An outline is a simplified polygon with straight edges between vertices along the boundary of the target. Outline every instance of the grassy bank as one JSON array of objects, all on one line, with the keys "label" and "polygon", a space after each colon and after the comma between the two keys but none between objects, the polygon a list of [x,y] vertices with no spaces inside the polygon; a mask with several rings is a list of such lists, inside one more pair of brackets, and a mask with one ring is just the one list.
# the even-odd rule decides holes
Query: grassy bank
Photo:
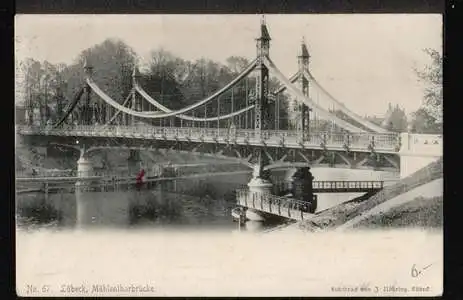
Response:
[{"label": "grassy bank", "polygon": [[443,196],[429,198],[419,197],[409,202],[391,209],[384,213],[368,217],[353,226],[353,228],[382,228],[386,227],[395,228],[414,227],[437,228],[443,228]]}]

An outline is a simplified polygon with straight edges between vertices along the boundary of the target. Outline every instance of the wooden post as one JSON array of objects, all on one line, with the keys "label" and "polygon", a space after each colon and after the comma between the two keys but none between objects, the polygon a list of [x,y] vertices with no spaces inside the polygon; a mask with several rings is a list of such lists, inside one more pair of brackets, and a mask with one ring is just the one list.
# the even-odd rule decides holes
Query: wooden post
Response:
[{"label": "wooden post", "polygon": [[49,187],[48,182],[45,182],[44,187],[45,194],[45,198],[48,199]]}]

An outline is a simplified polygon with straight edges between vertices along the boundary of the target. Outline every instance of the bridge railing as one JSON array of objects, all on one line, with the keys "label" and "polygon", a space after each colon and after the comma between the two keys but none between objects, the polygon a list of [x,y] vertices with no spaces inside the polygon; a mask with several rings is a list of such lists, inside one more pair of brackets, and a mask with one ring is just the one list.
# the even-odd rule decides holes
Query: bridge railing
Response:
[{"label": "bridge railing", "polygon": [[303,220],[309,216],[310,204],[309,202],[283,197],[281,197],[267,193],[250,192],[247,188],[241,188],[236,191],[238,200],[238,204],[250,208],[252,208],[263,211],[281,216],[299,220]]},{"label": "bridge railing", "polygon": [[241,139],[258,142],[265,141],[271,141],[277,144],[282,142],[308,145],[343,148],[345,146],[365,149],[371,145],[376,149],[381,150],[395,150],[397,146],[398,136],[396,133],[357,133],[351,134],[322,132],[310,133],[303,142],[300,132],[293,130],[264,130],[259,133],[252,129],[208,128],[161,127],[144,125],[132,126],[122,126],[112,125],[108,126],[98,125],[67,125],[59,128],[17,125],[17,131],[25,133],[52,134],[65,135],[72,135],[105,136],[110,135],[123,136],[146,137],[187,138],[195,139],[206,138],[211,138],[225,140],[237,140]]},{"label": "bridge railing", "polygon": [[[384,181],[312,181],[312,188],[315,190],[339,190],[343,189],[350,190],[357,190],[355,189],[368,190],[383,189],[384,185]],[[292,183],[289,181],[279,181],[274,183],[273,188],[274,193],[277,194],[282,193],[280,192],[290,191],[292,187]]]},{"label": "bridge railing", "polygon": [[313,186],[312,184],[313,189],[334,189],[332,190],[339,189],[382,189],[384,184],[383,181],[313,181]]}]

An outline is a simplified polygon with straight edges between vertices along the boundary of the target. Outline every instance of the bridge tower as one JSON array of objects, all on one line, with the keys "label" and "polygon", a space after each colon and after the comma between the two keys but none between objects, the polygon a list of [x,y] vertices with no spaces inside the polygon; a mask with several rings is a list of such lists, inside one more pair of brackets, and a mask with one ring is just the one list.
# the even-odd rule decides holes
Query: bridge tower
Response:
[{"label": "bridge tower", "polygon": [[[81,121],[83,125],[90,125],[94,123],[95,117],[94,107],[91,102],[91,89],[90,87],[87,83],[84,88],[85,99],[84,104],[82,108],[81,115]],[[93,74],[93,66],[90,65],[85,58],[83,67],[85,75],[85,79],[91,79]]]},{"label": "bridge tower", "polygon": [[[255,95],[255,111],[254,128],[256,137],[261,137],[262,131],[268,129],[269,125],[269,111],[268,98],[269,70],[264,64],[264,58],[269,55],[270,41],[271,40],[264,18],[262,18],[260,29],[260,36],[256,40],[257,59]],[[255,176],[261,178],[266,177],[262,169],[269,163],[267,157],[263,151],[259,150]]]},{"label": "bridge tower", "polygon": [[255,103],[255,122],[254,126],[257,136],[261,136],[261,130],[268,129],[269,118],[268,111],[268,87],[269,71],[264,64],[264,58],[269,55],[270,40],[271,40],[265,23],[265,19],[262,19],[260,31],[260,36],[256,40],[257,58],[255,96],[256,96]]},{"label": "bridge tower", "polygon": [[[256,40],[257,59],[255,95],[255,109],[254,128],[256,137],[262,137],[262,130],[268,129],[269,121],[268,92],[269,70],[264,64],[264,58],[269,56],[270,41],[271,39],[264,18],[262,18],[260,29],[260,36]],[[255,156],[256,160],[254,166],[254,170],[252,178],[248,184],[249,190],[252,193],[270,193],[273,185],[270,179],[270,171],[264,171],[264,167],[269,164],[269,160],[263,149],[256,150]],[[246,212],[248,219],[259,221],[263,220],[259,213],[251,209],[246,210]]]},{"label": "bridge tower", "polygon": [[[298,65],[299,73],[298,84],[303,94],[308,97],[309,95],[309,83],[308,79],[304,75],[304,71],[309,69],[310,56],[307,47],[305,43],[305,39],[303,37],[300,50],[298,57]],[[311,109],[303,103],[299,105],[299,113],[297,125],[297,129],[303,141],[309,140],[310,113]]]}]

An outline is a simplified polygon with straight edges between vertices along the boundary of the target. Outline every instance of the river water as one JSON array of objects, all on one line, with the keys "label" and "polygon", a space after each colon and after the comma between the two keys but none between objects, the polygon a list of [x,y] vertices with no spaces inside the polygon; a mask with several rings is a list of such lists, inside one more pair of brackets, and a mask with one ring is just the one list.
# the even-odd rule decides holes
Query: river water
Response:
[{"label": "river water", "polygon": [[[236,203],[230,192],[239,185],[247,182],[251,174],[233,174],[202,179],[200,183],[193,180],[176,182],[197,196],[168,193],[155,188],[151,190],[123,192],[94,192],[70,194],[52,194],[46,199],[41,195],[21,195],[17,197],[16,264],[16,292],[23,296],[376,296],[426,296],[439,295],[442,290],[443,250],[441,233],[422,230],[331,233],[304,233],[291,226],[265,234],[238,228],[229,215]],[[354,170],[312,169],[316,180],[387,180],[398,178],[393,174]],[[326,195],[319,196],[319,210],[325,209],[356,195]],[[420,268],[431,265],[418,279],[410,275],[414,268]],[[47,207],[38,212],[38,207]],[[417,288],[426,289],[418,293]]]},{"label": "river water", "polygon": [[[182,194],[164,191],[159,188],[126,191],[108,192],[85,192],[49,194],[47,198],[42,194],[37,193],[18,195],[17,200],[17,214],[19,226],[54,226],[60,228],[95,228],[102,227],[111,228],[170,227],[168,228],[188,227],[235,228],[236,224],[232,223],[231,212],[236,202],[232,192],[241,185],[246,184],[252,175],[248,172],[234,172],[228,175],[221,175],[196,179],[184,179],[169,183],[177,185],[178,190],[183,190]],[[321,169],[312,169],[313,174],[316,180],[391,180],[397,178],[397,174],[359,170]],[[356,197],[362,194],[320,194],[317,209],[319,211]],[[291,172],[275,171],[273,175],[281,179],[288,176]],[[277,224],[271,223],[264,226],[273,226]]]}]

